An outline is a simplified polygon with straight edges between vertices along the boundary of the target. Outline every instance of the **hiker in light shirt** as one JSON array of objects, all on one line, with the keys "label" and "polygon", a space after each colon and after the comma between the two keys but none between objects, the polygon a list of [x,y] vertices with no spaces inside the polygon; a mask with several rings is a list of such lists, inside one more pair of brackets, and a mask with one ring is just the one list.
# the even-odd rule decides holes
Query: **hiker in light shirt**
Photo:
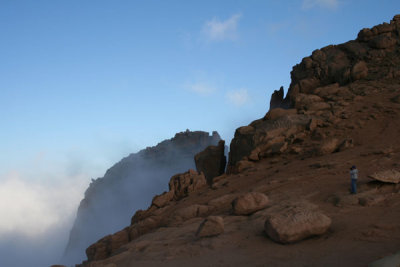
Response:
[{"label": "hiker in light shirt", "polygon": [[353,165],[350,169],[351,185],[351,194],[356,194],[357,192],[357,185],[358,171],[356,167],[356,166]]}]

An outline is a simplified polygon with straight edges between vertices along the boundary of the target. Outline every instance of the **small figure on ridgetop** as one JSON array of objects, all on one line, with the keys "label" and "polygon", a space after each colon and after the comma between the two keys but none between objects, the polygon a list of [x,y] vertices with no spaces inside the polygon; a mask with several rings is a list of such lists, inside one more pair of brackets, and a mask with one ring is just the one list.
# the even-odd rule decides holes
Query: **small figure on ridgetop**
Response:
[{"label": "small figure on ridgetop", "polygon": [[351,185],[351,194],[357,194],[357,185],[358,171],[355,165],[353,165],[350,169]]}]

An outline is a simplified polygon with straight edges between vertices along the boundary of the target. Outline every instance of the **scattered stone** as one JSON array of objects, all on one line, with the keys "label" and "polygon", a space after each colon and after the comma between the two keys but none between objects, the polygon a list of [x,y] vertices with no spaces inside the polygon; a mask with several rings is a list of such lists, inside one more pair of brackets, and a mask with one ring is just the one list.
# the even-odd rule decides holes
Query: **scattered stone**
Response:
[{"label": "scattered stone", "polygon": [[267,196],[265,194],[257,192],[250,192],[236,198],[232,203],[233,213],[236,215],[248,215],[257,211],[265,208],[268,204],[269,200]]},{"label": "scattered stone", "polygon": [[178,200],[187,196],[192,192],[193,192],[203,187],[207,184],[205,177],[203,173],[199,173],[193,170],[189,170],[189,171],[184,173],[175,175],[170,179],[169,186],[169,190],[174,192],[174,200]]},{"label": "scattered stone", "polygon": [[392,169],[393,170],[386,170],[378,172],[375,173],[369,176],[371,178],[382,182],[389,183],[393,183],[397,184],[400,183],[400,172]]},{"label": "scattered stone", "polygon": [[267,219],[264,226],[265,231],[271,239],[277,242],[286,244],[299,241],[312,236],[324,234],[329,228],[332,220],[321,212],[314,209],[309,205],[305,205],[300,203],[296,205],[283,205],[273,211],[267,215]]},{"label": "scattered stone", "polygon": [[324,140],[319,149],[320,154],[325,155],[325,154],[329,154],[333,152],[337,149],[338,145],[338,139],[335,138],[332,138]]},{"label": "scattered stone", "polygon": [[201,223],[196,233],[196,236],[201,237],[210,237],[219,235],[223,233],[224,231],[224,222],[222,217],[220,216],[209,216]]}]

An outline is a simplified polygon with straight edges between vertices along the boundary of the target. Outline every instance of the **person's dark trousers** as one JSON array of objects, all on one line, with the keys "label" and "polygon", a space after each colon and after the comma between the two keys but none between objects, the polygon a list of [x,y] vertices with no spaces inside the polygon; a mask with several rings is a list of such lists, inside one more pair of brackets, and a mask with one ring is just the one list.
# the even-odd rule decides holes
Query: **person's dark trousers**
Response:
[{"label": "person's dark trousers", "polygon": [[357,179],[351,179],[351,192],[352,194],[356,194],[357,192]]}]

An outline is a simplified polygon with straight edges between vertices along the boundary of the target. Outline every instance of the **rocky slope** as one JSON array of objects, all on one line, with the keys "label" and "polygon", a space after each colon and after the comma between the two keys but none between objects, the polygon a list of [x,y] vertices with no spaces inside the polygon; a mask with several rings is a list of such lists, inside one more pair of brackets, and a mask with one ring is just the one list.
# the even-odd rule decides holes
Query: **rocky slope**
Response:
[{"label": "rocky slope", "polygon": [[167,189],[167,182],[173,174],[195,167],[194,156],[210,145],[216,145],[221,138],[216,131],[211,136],[206,132],[194,132],[186,131],[175,135],[172,139],[163,141],[154,147],[149,147],[123,159],[108,170],[103,177],[92,181],[78,209],[77,217],[71,231],[69,240],[64,257],[64,262],[75,263],[84,259],[84,251],[91,244],[103,236],[114,232],[124,227],[135,210],[145,207],[153,195]]},{"label": "rocky slope", "polygon": [[[210,266],[362,266],[400,250],[400,141],[400,15],[396,15],[391,22],[360,31],[357,39],[344,44],[328,46],[314,52],[293,68],[292,81],[287,96],[283,99],[283,90],[275,92],[271,99],[271,109],[264,117],[236,130],[235,136],[230,145],[227,173],[216,177],[208,184],[203,174],[192,170],[172,177],[169,183],[169,192],[154,197],[149,209],[135,213],[129,226],[92,244],[85,250],[89,259],[78,266]],[[359,170],[358,194],[349,194],[349,168],[356,164]]]}]

